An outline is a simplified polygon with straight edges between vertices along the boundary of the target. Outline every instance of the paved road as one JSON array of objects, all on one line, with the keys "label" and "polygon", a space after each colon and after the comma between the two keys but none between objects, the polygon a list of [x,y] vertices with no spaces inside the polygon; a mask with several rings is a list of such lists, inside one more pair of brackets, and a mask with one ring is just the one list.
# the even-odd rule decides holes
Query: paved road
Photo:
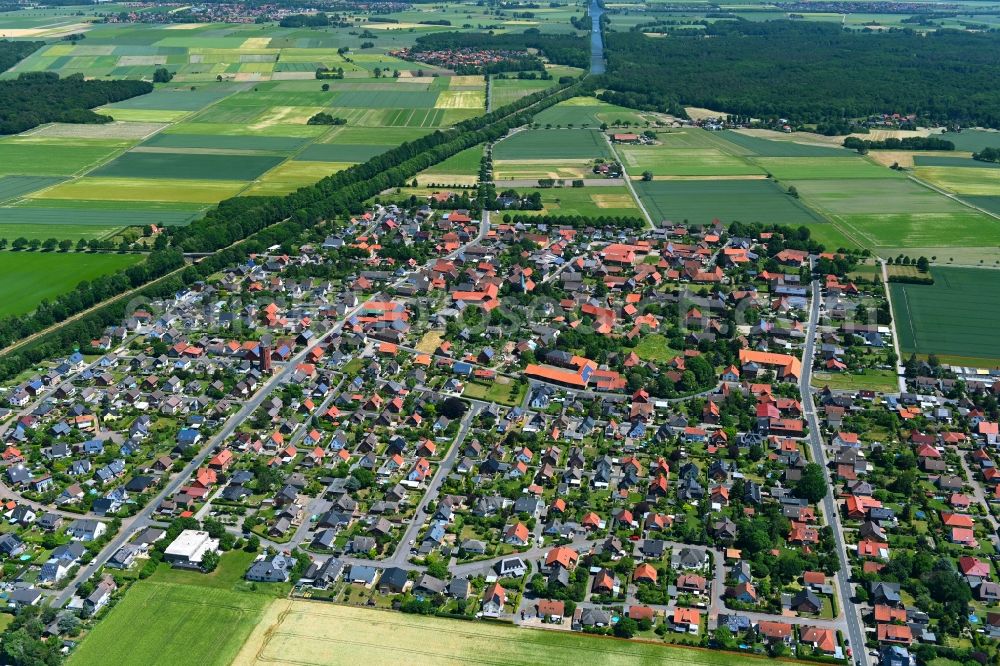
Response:
[{"label": "paved road", "polygon": [[387,559],[386,563],[390,565],[397,565],[408,560],[411,540],[416,544],[416,538],[425,521],[426,513],[426,507],[439,496],[441,485],[453,468],[474,420],[482,408],[482,404],[473,404],[464,416],[461,422],[459,431],[446,456],[439,466],[416,508],[415,513],[398,544],[392,557]]},{"label": "paved road", "polygon": [[[847,634],[856,660],[864,664],[867,659],[865,648],[863,626],[859,618],[859,607],[852,603],[853,593],[849,580],[850,568],[839,514],[834,498],[832,482],[823,503],[824,513],[832,530],[841,567],[836,576],[839,595]],[[827,460],[822,442],[820,426],[812,393],[810,383],[815,348],[816,330],[819,317],[820,289],[818,281],[813,281],[810,315],[802,361],[802,373],[799,386],[803,406],[809,429],[809,441],[813,460],[827,469]]]}]

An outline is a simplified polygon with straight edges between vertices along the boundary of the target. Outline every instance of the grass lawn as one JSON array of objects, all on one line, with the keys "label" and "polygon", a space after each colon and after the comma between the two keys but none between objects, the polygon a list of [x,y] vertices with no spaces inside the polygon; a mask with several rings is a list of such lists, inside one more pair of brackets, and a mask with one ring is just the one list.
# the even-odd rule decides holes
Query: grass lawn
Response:
[{"label": "grass lawn", "polygon": [[830,373],[817,371],[813,373],[811,382],[813,387],[818,388],[828,386],[833,390],[872,390],[882,392],[898,392],[898,385],[895,373],[890,370],[867,369],[858,374],[846,373]]},{"label": "grass lawn", "polygon": [[726,652],[674,647],[662,644],[601,638],[568,632],[518,629],[503,623],[471,622],[412,615],[314,602],[280,600],[267,609],[264,618],[234,662],[238,666],[279,662],[303,664],[352,665],[360,662],[374,664],[404,663],[410,666],[464,666],[468,664],[523,665],[578,663],[611,666],[655,663],[661,666],[742,666],[768,663],[764,659]]},{"label": "grass lawn", "polygon": [[681,353],[669,347],[666,337],[658,333],[652,334],[644,335],[633,350],[643,360],[649,361],[668,362]]},{"label": "grass lawn", "polygon": [[142,255],[126,254],[51,253],[2,251],[0,258],[0,315],[22,314],[32,311],[42,299],[51,299],[74,288],[77,284],[137,263],[143,259]]},{"label": "grass lawn", "polygon": [[503,404],[510,406],[520,406],[528,387],[523,384],[519,384],[507,377],[498,377],[495,381],[488,384],[477,381],[470,381],[465,384],[463,395],[467,398]]},{"label": "grass lawn", "polygon": [[935,285],[890,284],[896,329],[901,350],[905,354],[911,352],[991,359],[1000,358],[1000,351],[996,344],[996,331],[1000,324],[1000,272],[991,270],[934,266]]}]

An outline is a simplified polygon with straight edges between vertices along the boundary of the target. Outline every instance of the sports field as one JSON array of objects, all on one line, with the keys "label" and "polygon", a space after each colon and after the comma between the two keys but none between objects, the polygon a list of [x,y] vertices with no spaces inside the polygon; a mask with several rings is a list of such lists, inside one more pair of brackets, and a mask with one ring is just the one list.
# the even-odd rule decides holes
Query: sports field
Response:
[{"label": "sports field", "polygon": [[963,357],[1000,359],[1000,348],[997,344],[996,332],[1000,324],[1000,271],[970,268],[933,267],[934,285],[890,284],[896,328],[902,353],[936,354]]},{"label": "sports field", "polygon": [[552,664],[593,664],[597,666],[656,664],[663,666],[729,666],[766,665],[766,660],[729,653],[595,637],[568,632],[518,629],[506,624],[452,620],[305,601],[279,600],[271,605],[234,662],[234,666],[292,663],[302,666],[331,666],[363,663],[375,666],[403,664],[410,666],[464,666],[470,664],[505,666]]},{"label": "sports field", "polygon": [[31,311],[44,299],[50,299],[73,288],[81,281],[93,279],[139,262],[143,257],[138,255],[30,252],[8,251],[0,252],[0,315],[23,314]]}]

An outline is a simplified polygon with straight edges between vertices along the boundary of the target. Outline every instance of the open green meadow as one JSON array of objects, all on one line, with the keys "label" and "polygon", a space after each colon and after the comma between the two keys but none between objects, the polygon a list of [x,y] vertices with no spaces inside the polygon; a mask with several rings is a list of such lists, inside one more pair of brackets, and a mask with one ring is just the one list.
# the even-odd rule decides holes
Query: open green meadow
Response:
[{"label": "open green meadow", "polygon": [[933,271],[934,285],[890,284],[896,329],[902,353],[935,354],[962,357],[1000,359],[1000,348],[997,344],[996,331],[1000,324],[1000,271],[970,268],[943,267],[935,265]]},{"label": "open green meadow", "polygon": [[[521,189],[522,194],[537,191],[541,193],[543,209],[539,214],[567,215],[576,215],[588,217],[615,216],[643,217],[628,189],[624,186],[576,188],[568,187],[542,189]],[[534,211],[521,211],[522,214],[532,214]]]},{"label": "open green meadow", "polygon": [[281,600],[273,603],[233,664],[246,666],[279,662],[316,666],[358,663],[457,666],[473,663],[500,666],[583,663],[605,666],[656,664],[663,666],[736,666],[763,665],[774,660],[725,652],[669,646],[663,643],[629,641],[584,635],[566,631],[519,629],[505,623],[461,621],[315,602]]},{"label": "open green meadow", "polygon": [[73,288],[82,281],[93,279],[139,262],[143,259],[142,255],[124,254],[57,253],[39,252],[16,252],[7,250],[0,253],[0,315],[24,314],[31,311],[44,299],[50,299]]}]

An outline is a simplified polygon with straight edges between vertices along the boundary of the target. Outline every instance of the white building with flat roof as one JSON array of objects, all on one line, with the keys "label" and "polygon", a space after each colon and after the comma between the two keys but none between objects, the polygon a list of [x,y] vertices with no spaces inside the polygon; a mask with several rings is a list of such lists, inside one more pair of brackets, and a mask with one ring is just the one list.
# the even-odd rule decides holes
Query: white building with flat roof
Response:
[{"label": "white building with flat roof", "polygon": [[197,530],[184,530],[178,536],[164,551],[164,559],[174,566],[195,568],[200,567],[204,555],[210,551],[219,552],[219,540],[210,538],[208,532]]}]

